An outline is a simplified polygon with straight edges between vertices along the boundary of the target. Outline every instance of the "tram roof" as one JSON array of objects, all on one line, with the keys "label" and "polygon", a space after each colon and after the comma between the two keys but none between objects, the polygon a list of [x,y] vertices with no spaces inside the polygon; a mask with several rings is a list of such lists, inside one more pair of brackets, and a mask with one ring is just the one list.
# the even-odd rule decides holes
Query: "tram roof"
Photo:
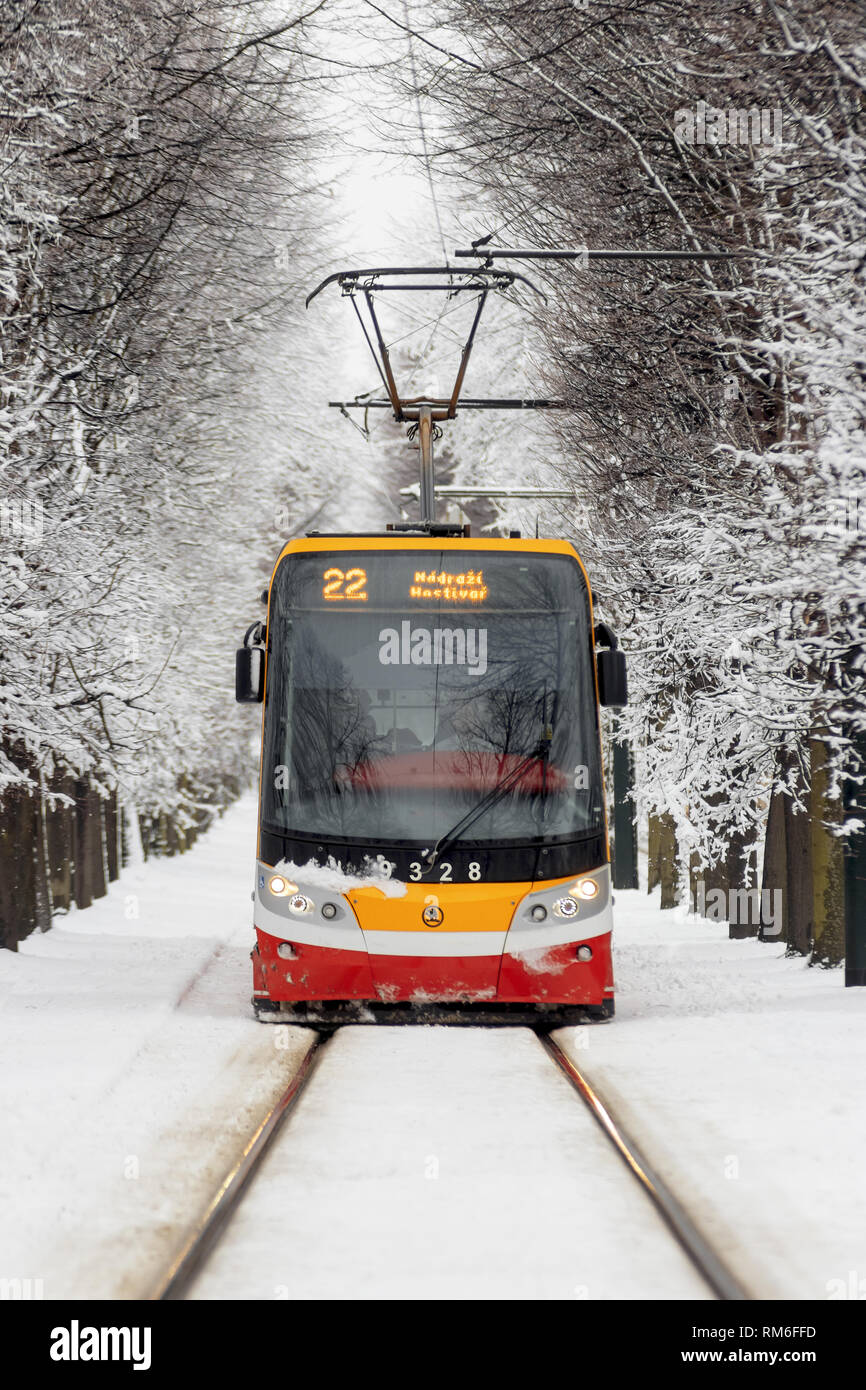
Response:
[{"label": "tram roof", "polygon": [[520,554],[563,555],[576,560],[591,594],[591,587],[585,567],[575,545],[569,540],[531,537],[473,537],[449,534],[439,535],[395,530],[382,533],[364,533],[312,534],[287,541],[277,558],[271,579],[284,558],[291,554],[318,553],[341,551],[364,551],[384,553],[391,551],[447,551],[502,552]]}]

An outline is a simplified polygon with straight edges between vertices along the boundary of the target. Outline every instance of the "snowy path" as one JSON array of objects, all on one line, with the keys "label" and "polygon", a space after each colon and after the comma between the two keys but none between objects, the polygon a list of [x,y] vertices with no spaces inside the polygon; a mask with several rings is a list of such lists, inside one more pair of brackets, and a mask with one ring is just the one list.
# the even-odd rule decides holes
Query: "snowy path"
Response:
[{"label": "snowy path", "polygon": [[811,969],[802,959],[785,959],[781,944],[728,940],[727,927],[676,912],[659,912],[656,898],[617,891],[615,908],[617,1016],[611,1027],[562,1030],[554,1036],[599,1091],[727,1263],[759,1297],[813,1299],[866,1297],[866,1109],[862,1081],[866,1072],[866,990],[844,988],[842,970]]},{"label": "snowy path", "polygon": [[528,1030],[345,1028],[330,1041],[310,1084],[192,1290],[191,1297],[208,1299],[401,1298],[524,1299],[707,1298],[711,1295],[586,1110]]},{"label": "snowy path", "polygon": [[44,1297],[141,1297],[149,1291],[198,1213],[310,1044],[303,1030],[282,1030],[291,1045],[286,1051],[275,1048],[275,1033],[256,1023],[249,1012],[249,927],[253,805],[248,801],[233,809],[187,857],[158,861],[127,872],[92,909],[62,918],[48,934],[29,937],[17,955],[0,951],[3,1163],[0,1172],[0,1277],[41,1280]]},{"label": "snowy path", "polygon": [[[233,808],[188,855],[127,871],[105,899],[23,942],[19,953],[0,952],[0,1143],[0,1279],[41,1279],[45,1297],[130,1297],[146,1293],[310,1043],[305,1030],[257,1025],[249,1008],[254,805],[248,798]],[[353,1029],[335,1037],[269,1163],[293,1178],[276,1201],[288,1220],[287,1235],[260,1269],[262,1296],[325,1288],[355,1296],[377,1289],[499,1290],[499,1296],[606,1297],[646,1291],[682,1298],[677,1273],[645,1285],[638,1246],[630,1269],[619,1265],[619,1238],[647,1199],[622,1194],[607,1146],[569,1087],[528,1032]],[[565,1030],[558,1035],[727,1262],[761,1297],[866,1297],[866,1109],[861,1102],[866,1055],[866,992],[843,989],[841,972],[812,971],[774,945],[727,941],[725,928],[661,911],[645,895],[616,893],[617,1018],[608,1026]],[[236,1216],[251,1245],[262,1239],[253,1226],[255,1187]],[[359,1242],[347,1273],[339,1258],[351,1229]],[[439,1177],[426,1177],[428,1160],[437,1160]]]}]

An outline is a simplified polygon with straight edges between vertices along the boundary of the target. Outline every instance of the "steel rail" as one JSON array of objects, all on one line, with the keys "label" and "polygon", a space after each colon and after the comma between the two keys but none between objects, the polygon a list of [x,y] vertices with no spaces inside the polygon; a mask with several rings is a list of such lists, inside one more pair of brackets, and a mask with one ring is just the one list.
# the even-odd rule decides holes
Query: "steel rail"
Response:
[{"label": "steel rail", "polygon": [[702,1278],[721,1301],[750,1301],[752,1296],[715,1252],[684,1208],[613,1115],[594,1088],[572,1060],[549,1035],[538,1033],[539,1041],[582,1099],[630,1171],[643,1188],[667,1226]]},{"label": "steel rail", "polygon": [[280,1128],[299,1100],[321,1055],[327,1037],[316,1034],[309,1050],[279,1098],[270,1109],[245,1146],[240,1156],[225,1176],[218,1189],[169,1267],[148,1297],[148,1301],[176,1301],[184,1297],[205,1260],[216,1244]]}]

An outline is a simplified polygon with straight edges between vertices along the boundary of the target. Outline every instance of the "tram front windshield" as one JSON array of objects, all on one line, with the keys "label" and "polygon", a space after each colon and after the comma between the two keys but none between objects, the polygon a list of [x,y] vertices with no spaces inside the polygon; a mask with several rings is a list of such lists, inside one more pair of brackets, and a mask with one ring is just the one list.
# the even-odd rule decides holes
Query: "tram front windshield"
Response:
[{"label": "tram front windshield", "polygon": [[333,840],[432,844],[507,778],[513,785],[466,829],[466,844],[594,834],[602,828],[602,794],[588,594],[581,569],[569,557],[499,551],[392,551],[290,554],[278,567],[271,599],[263,793],[263,822],[276,833]]}]

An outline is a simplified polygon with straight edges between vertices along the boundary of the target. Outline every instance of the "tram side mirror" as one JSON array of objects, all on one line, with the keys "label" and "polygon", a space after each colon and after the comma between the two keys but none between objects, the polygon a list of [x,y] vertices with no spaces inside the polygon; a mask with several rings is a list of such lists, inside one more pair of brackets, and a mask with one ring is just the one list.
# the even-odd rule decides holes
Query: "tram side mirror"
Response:
[{"label": "tram side mirror", "polygon": [[264,652],[263,648],[246,646],[236,651],[235,690],[236,701],[242,703],[262,702],[264,690]]},{"label": "tram side mirror", "polygon": [[626,658],[623,652],[617,649],[602,649],[597,652],[597,667],[599,698],[600,704],[604,706],[624,706],[628,703]]}]

